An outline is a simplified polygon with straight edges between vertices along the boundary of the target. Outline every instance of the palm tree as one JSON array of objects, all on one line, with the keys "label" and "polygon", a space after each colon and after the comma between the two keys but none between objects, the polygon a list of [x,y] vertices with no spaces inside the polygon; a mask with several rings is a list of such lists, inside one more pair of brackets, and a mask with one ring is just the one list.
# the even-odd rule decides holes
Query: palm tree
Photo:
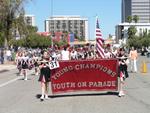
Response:
[{"label": "palm tree", "polygon": [[132,21],[132,16],[130,14],[127,18],[127,22],[131,23]]},{"label": "palm tree", "polygon": [[134,38],[137,31],[138,30],[134,27],[136,26],[130,26],[128,29],[128,39],[133,39]]},{"label": "palm tree", "polygon": [[135,15],[133,16],[133,20],[136,24],[139,20],[139,16]]}]

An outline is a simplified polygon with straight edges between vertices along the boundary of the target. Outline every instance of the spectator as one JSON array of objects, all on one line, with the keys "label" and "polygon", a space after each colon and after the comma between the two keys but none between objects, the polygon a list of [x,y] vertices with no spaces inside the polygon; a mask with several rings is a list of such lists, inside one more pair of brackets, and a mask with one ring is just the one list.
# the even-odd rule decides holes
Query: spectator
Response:
[{"label": "spectator", "polygon": [[146,48],[147,53],[147,57],[150,57],[150,47]]},{"label": "spectator", "polygon": [[12,55],[10,49],[6,50],[6,55],[7,61],[11,61],[12,57]]},{"label": "spectator", "polygon": [[4,64],[4,50],[2,49],[1,48],[0,55],[1,64]]}]

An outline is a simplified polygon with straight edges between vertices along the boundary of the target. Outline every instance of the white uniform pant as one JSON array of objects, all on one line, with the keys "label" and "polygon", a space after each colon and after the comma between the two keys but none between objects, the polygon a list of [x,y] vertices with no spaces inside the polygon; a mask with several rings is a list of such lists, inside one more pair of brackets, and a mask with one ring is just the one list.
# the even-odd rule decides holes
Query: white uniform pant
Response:
[{"label": "white uniform pant", "polygon": [[131,60],[131,71],[137,72],[137,62],[136,64],[137,60],[135,59],[133,60]]}]

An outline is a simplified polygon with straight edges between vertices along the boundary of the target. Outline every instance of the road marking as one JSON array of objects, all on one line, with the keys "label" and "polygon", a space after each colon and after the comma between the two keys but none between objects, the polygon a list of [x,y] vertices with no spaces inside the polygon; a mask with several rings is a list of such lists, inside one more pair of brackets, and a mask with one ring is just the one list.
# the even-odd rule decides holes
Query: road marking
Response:
[{"label": "road marking", "polygon": [[[22,75],[14,79],[8,81],[4,83],[0,84],[0,88],[5,86],[16,81],[20,79],[23,79],[25,77]],[[33,71],[28,73],[29,75],[33,73]]]},{"label": "road marking", "polygon": [[5,86],[18,80],[19,79],[23,78],[23,76],[19,76],[21,77],[18,77],[9,81],[6,82],[2,84],[0,84],[0,88]]}]

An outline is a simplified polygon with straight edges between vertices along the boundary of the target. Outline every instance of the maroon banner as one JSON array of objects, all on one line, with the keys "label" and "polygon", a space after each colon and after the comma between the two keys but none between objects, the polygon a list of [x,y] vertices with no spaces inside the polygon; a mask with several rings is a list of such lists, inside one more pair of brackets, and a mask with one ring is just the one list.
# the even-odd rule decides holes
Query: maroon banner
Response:
[{"label": "maroon banner", "polygon": [[106,60],[98,59],[96,60],[86,60],[68,61],[63,61],[59,62],[60,67],[54,70],[52,70],[51,83],[52,91],[53,95],[55,93],[62,93],[72,91],[81,91],[81,90],[85,91],[89,91],[93,90],[96,91],[100,91],[117,90],[118,88],[117,76],[118,72],[118,60],[116,59],[112,59]]}]

